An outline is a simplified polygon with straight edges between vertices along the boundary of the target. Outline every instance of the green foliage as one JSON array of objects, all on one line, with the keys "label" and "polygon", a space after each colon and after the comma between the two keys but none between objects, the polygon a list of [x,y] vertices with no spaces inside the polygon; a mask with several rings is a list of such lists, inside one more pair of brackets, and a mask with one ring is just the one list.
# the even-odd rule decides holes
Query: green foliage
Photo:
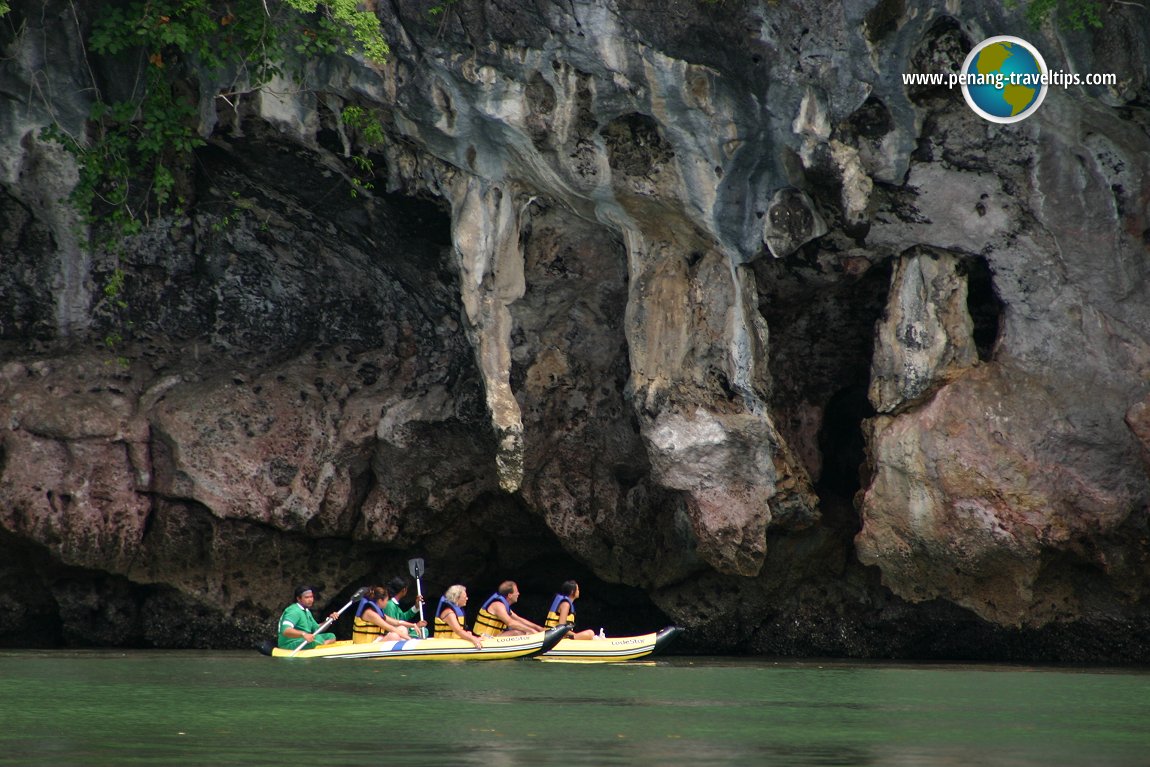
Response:
[{"label": "green foliage", "polygon": [[128,306],[126,302],[123,298],[123,292],[125,284],[125,274],[121,269],[117,267],[109,278],[103,289],[104,295],[108,302],[116,308],[122,309]]},{"label": "green foliage", "polygon": [[45,131],[45,136],[62,144],[77,160],[81,179],[71,199],[90,221],[110,224],[111,236],[137,233],[150,215],[166,210],[178,181],[178,169],[185,165],[192,150],[204,143],[196,131],[198,108],[193,92],[182,84],[193,69],[236,73],[237,90],[257,90],[274,77],[289,76],[301,82],[302,72],[284,72],[283,64],[294,50],[306,58],[359,49],[372,61],[382,62],[389,51],[374,13],[360,9],[356,0],[131,0],[123,5],[104,8],[94,23],[88,45],[94,53],[110,56],[139,55],[143,85],[131,99],[109,102],[98,98],[90,114],[90,135],[82,137],[69,135],[56,126]]},{"label": "green foliage", "polygon": [[8,0],[0,0],[0,16],[3,16],[10,12],[10,6]]},{"label": "green foliage", "polygon": [[[211,224],[212,232],[219,233],[229,230],[239,219],[242,215],[242,210],[238,206],[229,210]],[[231,194],[233,201],[239,201],[239,192],[233,190]]]},{"label": "green foliage", "polygon": [[390,52],[387,42],[382,36],[377,18],[372,11],[359,9],[359,0],[328,0],[322,3],[317,0],[284,0],[285,4],[302,13],[315,13],[322,7],[326,9],[327,18],[338,28],[344,30],[344,37],[350,34],[350,40],[346,48],[349,53],[353,53],[357,47],[363,52],[366,58],[377,63],[384,63]]},{"label": "green foliage", "polygon": [[139,231],[151,211],[160,211],[168,204],[176,182],[171,165],[203,142],[194,130],[195,107],[177,96],[172,86],[152,67],[146,74],[147,87],[140,101],[95,102],[90,113],[91,135],[85,140],[66,134],[56,125],[44,130],[44,137],[58,142],[77,158],[79,181],[72,193],[72,201],[91,224],[100,221],[112,224],[113,234],[133,234]]},{"label": "green foliage", "polygon": [[341,117],[345,125],[358,133],[362,142],[369,147],[381,146],[386,141],[382,123],[381,114],[378,110],[369,111],[355,105],[348,105],[341,112]]},{"label": "green foliage", "polygon": [[457,0],[441,0],[429,8],[428,7],[427,14],[428,16],[433,18],[445,14],[447,10],[457,2]]},{"label": "green foliage", "polygon": [[[117,266],[108,277],[104,285],[102,306],[107,308],[112,317],[117,319],[117,324],[124,330],[132,323],[123,319],[122,312],[129,307],[124,297],[124,292],[126,281],[126,276],[122,269]],[[103,344],[107,349],[115,354],[119,351],[124,341],[124,337],[120,330],[113,329],[106,334],[103,340]],[[129,360],[122,354],[116,354],[115,361],[121,367],[125,368],[129,366]]]},{"label": "green foliage", "polygon": [[[1037,27],[1053,15],[1061,27],[1074,30],[1082,30],[1088,27],[1098,28],[1102,26],[1102,6],[1100,0],[1029,0],[1025,9],[1025,16],[1030,24]],[[1015,7],[1018,0],[1011,0],[1006,7]]]},{"label": "green foliage", "polygon": [[[359,0],[131,0],[115,5],[103,4],[86,45],[96,55],[137,58],[139,69],[134,94],[122,100],[106,100],[97,87],[86,135],[72,135],[56,124],[43,131],[44,139],[56,141],[75,157],[80,177],[70,199],[101,239],[98,245],[116,251],[124,237],[140,232],[150,217],[180,204],[173,198],[193,150],[205,143],[198,133],[198,98],[190,84],[199,72],[234,74],[234,92],[258,90],[275,77],[290,77],[303,85],[303,71],[284,71],[295,51],[304,62],[319,55],[362,52],[372,62],[382,63],[390,52],[374,12],[360,9]],[[108,278],[101,307],[116,316],[128,308],[124,299],[125,273],[117,267]],[[124,338],[118,331],[104,338],[109,348],[117,348]],[[222,225],[228,226],[242,214],[239,204]],[[10,0],[0,0],[0,17],[10,11]]]},{"label": "green foliage", "polygon": [[[355,105],[348,105],[341,112],[341,118],[345,126],[356,133],[360,143],[369,149],[382,146],[385,140],[382,117],[378,110],[367,110]],[[370,180],[375,174],[374,162],[368,156],[356,154],[349,157],[354,168],[350,180],[352,186],[351,195],[356,198],[362,192],[368,192],[374,189],[374,185]]]}]

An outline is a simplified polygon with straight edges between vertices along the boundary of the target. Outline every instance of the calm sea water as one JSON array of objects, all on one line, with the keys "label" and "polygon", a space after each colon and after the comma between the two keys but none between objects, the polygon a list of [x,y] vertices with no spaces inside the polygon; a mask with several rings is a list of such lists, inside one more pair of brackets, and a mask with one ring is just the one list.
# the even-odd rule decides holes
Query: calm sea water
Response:
[{"label": "calm sea water", "polygon": [[673,657],[636,665],[582,665],[516,661],[491,662],[297,661],[274,660],[253,652],[0,652],[0,765],[101,767],[115,765],[317,765],[366,767],[376,765],[899,765],[920,767],[1078,765],[1125,767],[1150,764],[1150,672],[978,666],[922,666]]}]

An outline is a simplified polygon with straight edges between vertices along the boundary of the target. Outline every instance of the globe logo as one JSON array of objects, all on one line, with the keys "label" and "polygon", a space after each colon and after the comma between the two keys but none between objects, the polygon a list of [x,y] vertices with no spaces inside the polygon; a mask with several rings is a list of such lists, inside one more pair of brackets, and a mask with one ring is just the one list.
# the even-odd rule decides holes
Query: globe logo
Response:
[{"label": "globe logo", "polygon": [[1021,121],[1035,112],[1044,100],[1048,89],[1048,70],[1040,53],[1026,41],[1014,36],[995,36],[982,41],[967,55],[962,68],[962,92],[969,107],[985,119],[996,123],[1007,124]]}]

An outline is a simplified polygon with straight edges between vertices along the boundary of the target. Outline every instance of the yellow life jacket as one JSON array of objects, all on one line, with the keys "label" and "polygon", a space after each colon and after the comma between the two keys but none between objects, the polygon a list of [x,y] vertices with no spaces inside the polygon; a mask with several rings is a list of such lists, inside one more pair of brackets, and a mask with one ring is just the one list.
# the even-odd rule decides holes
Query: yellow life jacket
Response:
[{"label": "yellow life jacket", "polygon": [[379,608],[373,603],[365,598],[360,603],[353,621],[352,638],[353,643],[368,643],[373,642],[387,631],[379,626],[366,620],[361,616],[369,607],[379,613]]},{"label": "yellow life jacket", "polygon": [[575,622],[575,614],[573,601],[570,597],[559,594],[557,594],[554,599],[545,620],[544,626],[549,629],[557,627],[559,623],[558,609],[565,600],[569,606],[569,610],[566,621],[566,625],[573,627]]},{"label": "yellow life jacket", "polygon": [[449,624],[441,618],[444,609],[449,607],[456,615],[460,627],[466,629],[464,610],[459,606],[449,602],[441,597],[438,604],[433,625],[434,629],[433,638],[457,638],[457,636]]},{"label": "yellow life jacket", "polygon": [[480,609],[474,626],[473,633],[485,636],[498,636],[510,626],[487,609],[494,601],[502,602],[510,614],[510,604],[506,598],[498,594],[493,594]]}]

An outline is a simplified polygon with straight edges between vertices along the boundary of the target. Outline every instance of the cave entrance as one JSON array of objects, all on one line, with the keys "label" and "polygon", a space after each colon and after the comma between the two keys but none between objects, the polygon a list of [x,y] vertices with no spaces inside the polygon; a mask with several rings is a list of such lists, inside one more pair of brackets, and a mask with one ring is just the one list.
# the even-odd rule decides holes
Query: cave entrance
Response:
[{"label": "cave entrance", "polygon": [[7,584],[19,584],[19,588],[12,588],[4,595],[6,618],[0,625],[0,648],[47,648],[63,646],[65,632],[52,589],[52,582],[54,577],[52,560],[46,548],[39,544],[19,537],[0,527],[0,549],[6,553],[0,565],[0,576]]},{"label": "cave entrance", "polygon": [[830,398],[825,407],[822,425],[818,435],[818,444],[822,459],[822,473],[815,487],[826,512],[851,510],[840,517],[851,521],[852,533],[857,531],[859,524],[857,515],[853,513],[853,498],[863,485],[863,474],[866,469],[866,443],[862,428],[863,420],[875,416],[875,411],[868,398],[868,386],[864,383],[856,383],[841,389]]},{"label": "cave entrance", "polygon": [[967,308],[973,323],[973,338],[980,361],[990,361],[1000,332],[1004,306],[994,289],[991,269],[985,258],[979,257],[963,261],[967,279]]},{"label": "cave entrance", "polygon": [[843,535],[854,533],[859,523],[852,499],[862,485],[867,460],[861,421],[875,415],[867,398],[876,324],[886,308],[891,278],[891,262],[867,263],[854,256],[827,251],[813,243],[785,259],[761,259],[754,264],[762,314],[769,327],[772,385],[771,407],[781,432],[803,461],[815,484],[826,524],[842,528]]},{"label": "cave entrance", "polygon": [[557,549],[515,568],[503,569],[496,564],[477,574],[468,590],[470,601],[468,613],[470,622],[481,605],[498,587],[503,580],[514,580],[522,593],[514,611],[541,625],[554,597],[563,581],[572,580],[579,582],[581,595],[576,605],[578,629],[603,627],[608,636],[628,636],[656,631],[673,622],[657,608],[643,590],[631,586],[603,581],[577,560]]},{"label": "cave entrance", "polygon": [[469,627],[483,602],[506,580],[514,580],[522,593],[514,611],[541,625],[560,585],[571,578],[579,583],[581,595],[577,603],[577,625],[582,628],[604,628],[609,635],[620,636],[652,632],[672,623],[641,588],[606,582],[565,549],[541,517],[531,511],[524,500],[518,496],[495,492],[477,498],[454,526],[438,535],[426,553],[427,575],[422,582],[429,615],[446,588],[455,583],[465,585],[468,593],[467,618]]}]

